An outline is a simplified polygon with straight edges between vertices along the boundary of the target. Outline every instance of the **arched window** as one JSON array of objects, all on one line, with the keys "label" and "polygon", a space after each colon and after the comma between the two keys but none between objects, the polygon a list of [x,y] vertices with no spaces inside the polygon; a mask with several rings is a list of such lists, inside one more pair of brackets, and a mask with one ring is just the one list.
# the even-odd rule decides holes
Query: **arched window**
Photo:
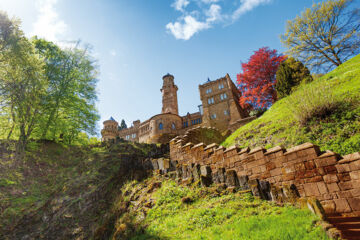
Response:
[{"label": "arched window", "polygon": [[159,130],[162,130],[163,128],[163,124],[161,122],[159,125]]},{"label": "arched window", "polygon": [[172,129],[176,129],[176,127],[175,123],[172,123]]}]

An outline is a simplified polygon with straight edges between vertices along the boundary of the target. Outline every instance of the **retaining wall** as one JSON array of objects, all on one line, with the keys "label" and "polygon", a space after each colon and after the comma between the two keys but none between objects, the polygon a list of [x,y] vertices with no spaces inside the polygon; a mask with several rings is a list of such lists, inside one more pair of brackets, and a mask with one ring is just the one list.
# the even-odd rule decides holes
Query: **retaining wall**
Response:
[{"label": "retaining wall", "polygon": [[191,143],[186,143],[178,137],[170,141],[170,165],[176,166],[177,175],[184,179],[196,176],[195,172],[199,173],[199,177],[208,184],[213,183],[222,183],[231,187],[250,188],[255,194],[267,199],[275,199],[284,196],[289,196],[290,192],[301,197],[318,199],[327,214],[343,213],[350,213],[354,215],[360,215],[360,152],[342,156],[330,151],[321,152],[318,146],[307,143],[288,149],[277,147],[266,150],[262,148],[248,149],[250,148],[240,149],[236,147],[225,148],[216,144],[206,145],[202,143],[195,145]]}]

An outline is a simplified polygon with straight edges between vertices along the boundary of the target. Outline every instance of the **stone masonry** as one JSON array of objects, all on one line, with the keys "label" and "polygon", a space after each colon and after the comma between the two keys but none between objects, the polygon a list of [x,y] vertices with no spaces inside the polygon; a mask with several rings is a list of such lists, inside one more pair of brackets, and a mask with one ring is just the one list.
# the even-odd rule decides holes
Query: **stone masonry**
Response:
[{"label": "stone masonry", "polygon": [[101,132],[103,141],[119,138],[134,142],[153,143],[166,143],[176,136],[183,134],[190,129],[200,126],[207,127],[212,127],[216,128],[222,132],[229,131],[233,131],[239,127],[254,119],[249,117],[246,111],[242,109],[239,103],[240,93],[228,74],[224,77],[213,81],[208,80],[206,83],[199,85],[200,98],[202,103],[199,107],[199,111],[194,113],[188,113],[182,117],[179,114],[177,93],[178,89],[174,81],[174,76],[170,74],[166,74],[163,78],[163,84],[160,90],[162,94],[162,109],[160,114],[155,115],[143,122],[139,120],[133,122],[132,126],[126,129],[118,130],[118,123],[112,118],[103,122],[104,126]]},{"label": "stone masonry", "polygon": [[360,152],[342,156],[330,151],[321,152],[318,146],[307,143],[288,149],[277,147],[266,150],[262,148],[248,149],[250,148],[240,149],[234,146],[226,149],[216,144],[206,145],[202,143],[194,145],[177,137],[170,141],[170,165],[176,166],[177,175],[185,180],[196,175],[205,186],[213,183],[222,184],[228,187],[242,189],[251,189],[253,194],[265,199],[277,200],[294,196],[310,199],[317,199],[321,204],[327,215],[335,214],[360,215]]}]

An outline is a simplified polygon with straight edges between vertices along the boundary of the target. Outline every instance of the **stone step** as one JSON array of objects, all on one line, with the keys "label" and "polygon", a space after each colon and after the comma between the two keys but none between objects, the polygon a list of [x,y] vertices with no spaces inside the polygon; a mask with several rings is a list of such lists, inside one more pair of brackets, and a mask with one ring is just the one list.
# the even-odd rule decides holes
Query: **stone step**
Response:
[{"label": "stone step", "polygon": [[342,238],[348,240],[360,240],[360,217],[356,217],[336,216],[329,216],[327,219],[328,222],[332,224],[339,230],[340,230]]}]

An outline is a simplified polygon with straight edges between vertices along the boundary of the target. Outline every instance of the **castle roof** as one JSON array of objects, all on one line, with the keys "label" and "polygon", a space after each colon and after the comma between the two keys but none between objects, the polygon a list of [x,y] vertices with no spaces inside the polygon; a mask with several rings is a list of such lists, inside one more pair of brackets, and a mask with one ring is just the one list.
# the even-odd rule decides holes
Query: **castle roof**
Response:
[{"label": "castle roof", "polygon": [[117,121],[111,116],[109,120],[113,121]]},{"label": "castle roof", "polygon": [[163,76],[163,80],[165,77],[170,77],[168,76],[174,77],[174,76],[168,73],[167,74]]}]

